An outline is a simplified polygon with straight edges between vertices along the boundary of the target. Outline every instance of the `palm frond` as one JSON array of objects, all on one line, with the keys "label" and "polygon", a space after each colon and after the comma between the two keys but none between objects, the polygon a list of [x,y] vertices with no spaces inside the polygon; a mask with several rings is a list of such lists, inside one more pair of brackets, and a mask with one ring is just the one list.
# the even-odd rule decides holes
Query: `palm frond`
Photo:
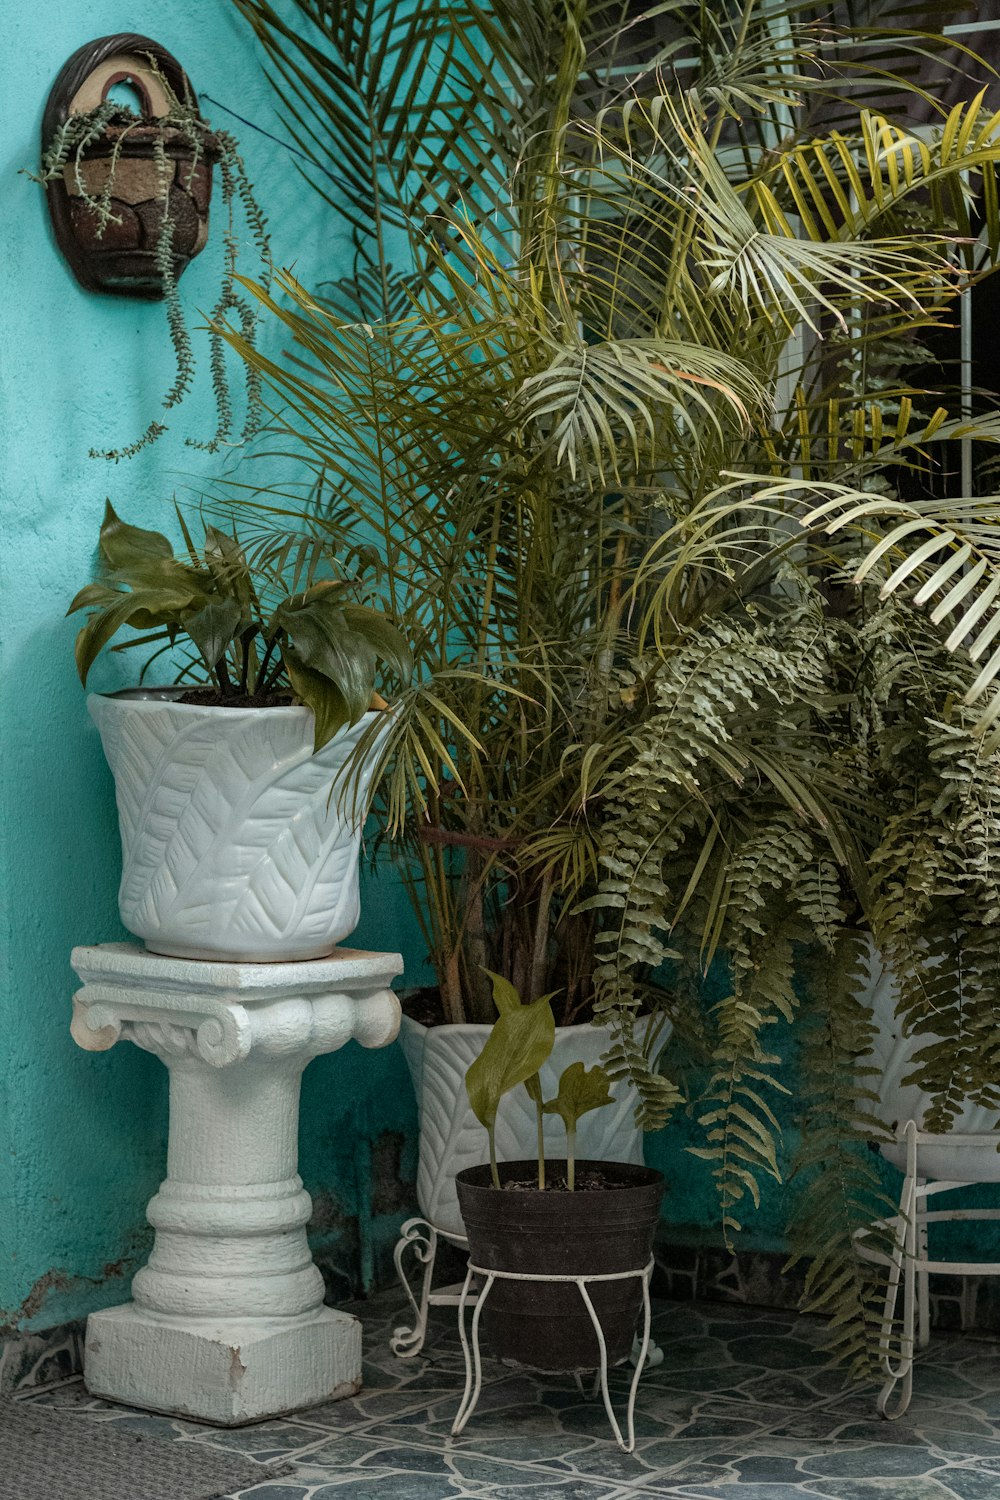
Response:
[{"label": "palm frond", "polygon": [[768,407],[767,393],[752,372],[735,358],[694,344],[649,339],[558,346],[546,368],[526,379],[518,395],[523,423],[539,428],[541,435],[554,446],[556,464],[566,463],[572,478],[590,464],[604,483],[624,478],[622,459],[628,456],[627,474],[655,471],[658,463],[658,434],[665,417],[674,419],[693,441],[698,443],[704,421],[721,437],[721,418],[711,392],[719,397],[731,420],[748,425],[751,407],[759,418]]},{"label": "palm frond", "polygon": [[[1000,628],[1000,498],[978,497],[910,503],[860,492],[841,491],[804,514],[803,526],[822,525],[831,535],[850,527],[864,533],[869,546],[854,575],[859,583],[881,567],[881,596],[909,589],[917,606],[929,607],[932,621],[947,625],[946,650],[963,650],[974,664],[985,658],[962,700],[970,706],[989,693],[990,697],[976,724],[976,733],[985,736],[983,754],[989,756],[1000,747],[1000,737],[993,728],[1000,711],[1000,698],[994,689],[1000,670],[1000,646],[991,650]],[[963,435],[973,434],[995,440],[995,424],[992,420],[980,430],[972,423],[955,424],[954,431]],[[872,537],[871,527],[886,517],[891,524]]]}]

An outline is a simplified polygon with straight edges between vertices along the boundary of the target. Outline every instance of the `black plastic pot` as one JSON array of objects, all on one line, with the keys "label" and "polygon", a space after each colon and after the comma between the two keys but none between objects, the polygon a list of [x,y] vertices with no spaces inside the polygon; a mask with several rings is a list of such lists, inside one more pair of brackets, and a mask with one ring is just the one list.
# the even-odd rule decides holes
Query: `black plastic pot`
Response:
[{"label": "black plastic pot", "polygon": [[[601,1190],[543,1191],[532,1185],[538,1172],[535,1162],[503,1162],[499,1169],[502,1183],[525,1183],[525,1187],[495,1189],[488,1165],[465,1169],[456,1175],[458,1198],[469,1242],[471,1262],[480,1268],[540,1275],[596,1275],[644,1268],[650,1257],[664,1186],[662,1174],[650,1168],[621,1163],[577,1161],[577,1178],[598,1170],[616,1185]],[[496,1279],[482,1310],[482,1334],[491,1354],[547,1371],[594,1370],[600,1364],[597,1336],[577,1285]],[[601,1323],[610,1365],[628,1356],[643,1295],[639,1277],[588,1285],[588,1291]],[[550,1181],[565,1174],[565,1161],[546,1164]]]}]

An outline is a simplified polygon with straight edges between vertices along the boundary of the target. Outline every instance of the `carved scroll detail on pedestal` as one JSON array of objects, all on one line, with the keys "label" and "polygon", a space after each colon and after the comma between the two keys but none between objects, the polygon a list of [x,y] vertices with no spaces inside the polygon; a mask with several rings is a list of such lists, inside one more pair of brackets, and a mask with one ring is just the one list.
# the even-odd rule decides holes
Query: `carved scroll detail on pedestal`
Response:
[{"label": "carved scroll detail on pedestal", "polygon": [[75,996],[71,1035],[84,1050],[105,1051],[123,1038],[163,1058],[197,1057],[214,1067],[224,1067],[247,1058],[253,1042],[253,1027],[246,1007],[211,997],[146,991],[133,993],[107,985],[89,984]]}]

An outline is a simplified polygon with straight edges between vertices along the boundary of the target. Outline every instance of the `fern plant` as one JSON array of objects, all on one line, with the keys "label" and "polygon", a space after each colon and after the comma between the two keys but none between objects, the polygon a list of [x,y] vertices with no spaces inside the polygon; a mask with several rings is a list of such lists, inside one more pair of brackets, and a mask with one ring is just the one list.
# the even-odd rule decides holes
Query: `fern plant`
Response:
[{"label": "fern plant", "polygon": [[[510,979],[528,1002],[557,990],[564,1020],[595,1010],[617,1029],[610,1067],[636,1084],[646,1125],[663,1122],[680,1093],[655,1064],[665,1016],[699,1027],[714,1060],[701,1118],[728,1237],[778,1168],[774,1098],[783,1086],[773,1028],[789,1021],[808,1036],[802,1110],[814,1135],[801,1170],[814,1171],[824,1141],[838,1170],[795,1237],[813,1259],[811,1304],[832,1309],[853,1358],[871,1326],[871,1285],[852,1258],[853,1236],[876,1191],[855,1145],[875,1128],[862,1090],[848,1087],[867,1022],[855,998],[853,930],[867,922],[901,971],[907,1018],[927,1022],[926,965],[893,891],[914,835],[893,785],[895,756],[907,755],[932,815],[923,901],[943,930],[955,916],[956,831],[975,818],[992,767],[962,700],[973,686],[968,665],[910,602],[878,602],[890,552],[930,584],[929,512],[895,537],[881,524],[896,479],[962,430],[996,442],[996,417],[914,416],[921,398],[905,367],[919,333],[946,322],[977,272],[968,247],[973,198],[996,251],[998,122],[981,95],[946,112],[919,137],[902,114],[922,58],[944,54],[941,37],[894,30],[895,69],[865,74],[865,53],[892,19],[875,4],[837,29],[799,5],[670,3],[640,15],[617,0],[439,0],[425,6],[235,0],[266,48],[289,128],[354,245],[354,272],[312,290],[283,274],[279,296],[247,286],[290,340],[291,358],[263,359],[232,326],[220,329],[270,391],[275,444],[303,478],[247,508],[263,532],[297,518],[379,548],[394,609],[415,649],[419,685],[400,711],[384,818],[413,861],[412,891],[449,1020],[490,1019],[484,968]],[[951,1080],[941,1049],[926,1056],[924,1079],[943,1100],[986,1086],[990,1050],[978,1025]],[[727,964],[730,991],[711,1009],[663,980],[664,962],[703,971],[716,955]],[[985,528],[941,541],[978,566],[964,604],[994,586]],[[795,983],[797,955],[813,944],[821,978],[805,1011]],[[895,88],[900,117],[861,105],[856,83]],[[990,878],[988,853],[969,862],[966,921]],[[659,1019],[640,1042],[634,1019],[648,1006]]]}]

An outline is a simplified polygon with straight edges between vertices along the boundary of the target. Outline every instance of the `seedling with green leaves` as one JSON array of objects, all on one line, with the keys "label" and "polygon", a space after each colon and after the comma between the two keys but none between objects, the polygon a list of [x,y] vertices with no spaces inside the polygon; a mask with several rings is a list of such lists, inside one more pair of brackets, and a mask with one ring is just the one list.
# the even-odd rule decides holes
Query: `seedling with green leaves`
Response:
[{"label": "seedling with green leaves", "polygon": [[610,1080],[605,1070],[597,1064],[588,1070],[582,1061],[578,1061],[569,1065],[563,1072],[560,1078],[556,1097],[542,1105],[543,1112],[559,1115],[565,1127],[567,1138],[567,1186],[570,1191],[575,1190],[575,1170],[576,1136],[578,1123],[582,1115],[611,1103]]},{"label": "seedling with green leaves", "polygon": [[491,1172],[494,1186],[500,1188],[495,1135],[497,1115],[503,1095],[523,1084],[537,1112],[538,1189],[545,1190],[544,1114],[558,1114],[563,1121],[567,1135],[567,1188],[575,1191],[575,1157],[577,1124],[584,1114],[612,1102],[609,1076],[598,1064],[589,1069],[580,1061],[570,1064],[561,1075],[556,1096],[550,1101],[543,1100],[540,1070],[552,1052],[555,1039],[555,1023],[548,994],[529,1004],[524,1004],[513,984],[488,970],[498,1016],[481,1051],[467,1071],[466,1086],[471,1108],[488,1133]]},{"label": "seedling with green leaves", "polygon": [[294,534],[248,558],[237,538],[205,523],[203,546],[197,548],[179,511],[178,518],[188,556],[180,559],[165,535],[130,525],[119,518],[108,501],[100,533],[101,577],[78,592],[67,613],[88,609],[90,616],[76,638],[76,663],[84,686],[97,655],[125,625],[139,634],[112,647],[116,651],[163,643],[151,659],[189,643],[194,649],[180,676],[191,688],[209,687],[220,705],[244,702],[262,707],[281,702],[300,703],[314,710],[317,751],[342,727],[356,723],[368,709],[387,706],[375,687],[380,675],[405,682],[413,669],[409,648],[384,611],[363,602],[361,580],[346,575],[326,540]]},{"label": "seedling with green leaves", "polygon": [[544,1188],[544,1153],[542,1137],[542,1103],[539,1070],[551,1053],[555,1038],[555,1023],[548,994],[529,1004],[523,1004],[514,986],[500,976],[490,973],[498,1016],[480,1053],[466,1072],[466,1087],[472,1110],[488,1133],[491,1171],[495,1187],[500,1187],[496,1155],[495,1129],[498,1110],[502,1096],[523,1083],[536,1106],[539,1146],[539,1186]]}]

